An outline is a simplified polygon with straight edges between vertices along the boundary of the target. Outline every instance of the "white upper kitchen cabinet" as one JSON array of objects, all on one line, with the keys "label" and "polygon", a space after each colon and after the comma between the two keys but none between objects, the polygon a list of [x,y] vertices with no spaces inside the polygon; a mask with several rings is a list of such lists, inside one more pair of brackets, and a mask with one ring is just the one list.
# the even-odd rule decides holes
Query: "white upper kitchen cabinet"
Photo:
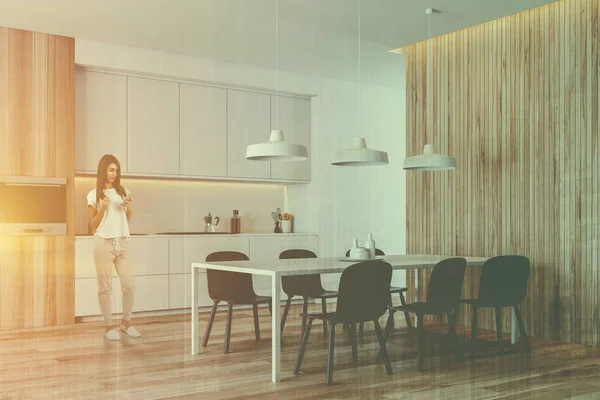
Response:
[{"label": "white upper kitchen cabinet", "polygon": [[226,89],[186,84],[180,84],[180,174],[188,176],[200,176],[223,177],[227,176],[227,93]]},{"label": "white upper kitchen cabinet", "polygon": [[259,178],[270,179],[270,163],[262,161],[250,161],[245,158],[247,145],[268,141],[270,132],[270,95],[266,94],[232,90],[228,90],[227,113],[227,154],[228,176],[235,178]]},{"label": "white upper kitchen cabinet", "polygon": [[127,115],[128,119],[128,148],[128,173],[167,175],[178,175],[180,164],[179,158],[180,148],[179,115],[179,83],[158,80],[133,77],[128,77]]},{"label": "white upper kitchen cabinet", "polygon": [[127,77],[119,75],[77,69],[75,73],[75,171],[96,171],[99,160],[105,154],[113,154],[119,159],[122,172],[127,172]]},{"label": "white upper kitchen cabinet", "polygon": [[272,129],[279,129],[283,131],[285,142],[307,146],[309,159],[295,162],[271,162],[271,179],[280,179],[301,180],[310,181],[311,177],[311,153],[310,149],[311,141],[311,104],[310,99],[306,99],[271,95],[271,125]]},{"label": "white upper kitchen cabinet", "polygon": [[185,237],[171,238],[169,246],[169,273],[174,274],[191,273],[191,262],[204,262],[208,254],[219,251],[235,251],[243,253],[249,256],[249,237],[239,236],[211,237]]}]

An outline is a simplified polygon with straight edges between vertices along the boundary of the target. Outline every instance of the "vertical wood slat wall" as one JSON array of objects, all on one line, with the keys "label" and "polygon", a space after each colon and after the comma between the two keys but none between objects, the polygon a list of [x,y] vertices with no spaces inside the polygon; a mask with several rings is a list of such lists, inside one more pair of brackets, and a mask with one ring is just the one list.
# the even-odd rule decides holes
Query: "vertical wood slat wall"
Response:
[{"label": "vertical wood slat wall", "polygon": [[74,39],[14,29],[0,27],[0,175],[67,177],[68,215],[68,236],[30,237],[0,236],[0,330],[28,328],[74,323],[74,238],[72,205],[74,172]]},{"label": "vertical wood slat wall", "polygon": [[[529,333],[537,337],[600,346],[600,264],[600,212],[599,75],[599,6],[597,0],[563,0],[546,6],[432,39],[431,82],[427,78],[427,41],[406,47],[407,73],[407,154],[420,154],[427,137],[439,153],[457,157],[457,170],[450,172],[407,172],[407,250],[411,253],[485,256],[520,254],[530,257],[532,265],[524,316]],[[465,279],[463,296],[477,296],[479,269],[471,269]],[[480,328],[495,329],[494,314],[488,310],[480,312]],[[460,324],[470,325],[470,308],[462,306]],[[509,328],[509,314],[507,310],[503,316],[504,330]],[[419,290],[422,299],[426,294],[426,283]],[[432,85],[431,97],[427,98],[427,84]],[[427,282],[428,273],[422,273],[421,282]]]}]

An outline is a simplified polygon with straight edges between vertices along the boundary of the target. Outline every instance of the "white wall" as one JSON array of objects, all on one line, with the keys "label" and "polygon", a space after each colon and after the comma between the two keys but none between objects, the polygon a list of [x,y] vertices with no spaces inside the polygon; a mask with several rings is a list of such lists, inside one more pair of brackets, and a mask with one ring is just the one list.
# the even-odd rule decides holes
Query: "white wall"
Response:
[{"label": "white wall", "polygon": [[[368,147],[387,151],[390,162],[387,166],[363,168],[335,167],[330,164],[334,152],[350,145],[357,132],[358,92],[356,82],[309,74],[279,71],[279,91],[314,95],[312,102],[312,183],[305,185],[288,185],[285,190],[286,210],[295,214],[296,230],[304,232],[317,232],[320,236],[321,256],[343,256],[355,237],[364,242],[367,232],[372,232],[378,247],[389,253],[404,253],[406,229],[405,174],[401,167],[405,152],[405,74],[404,57],[386,52],[384,48],[362,43],[360,122],[362,136],[366,136]],[[106,44],[76,39],[76,62],[83,65],[104,67],[242,86],[275,90],[274,71],[255,67],[153,51]],[[404,277],[395,278],[395,283],[400,284]]]}]

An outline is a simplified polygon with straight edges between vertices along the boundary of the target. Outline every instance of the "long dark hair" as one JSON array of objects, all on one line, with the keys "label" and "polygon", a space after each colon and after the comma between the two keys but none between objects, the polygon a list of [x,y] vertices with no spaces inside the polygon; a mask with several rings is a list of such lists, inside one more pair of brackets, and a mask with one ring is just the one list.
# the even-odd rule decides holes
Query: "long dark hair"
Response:
[{"label": "long dark hair", "polygon": [[120,164],[117,158],[111,154],[105,154],[100,160],[98,164],[97,172],[96,193],[96,203],[98,204],[105,196],[104,191],[107,178],[106,176],[109,165],[113,163],[117,165],[117,176],[113,184],[113,186],[118,194],[124,198],[126,195],[125,189],[121,186],[120,182],[121,174],[121,169]]}]

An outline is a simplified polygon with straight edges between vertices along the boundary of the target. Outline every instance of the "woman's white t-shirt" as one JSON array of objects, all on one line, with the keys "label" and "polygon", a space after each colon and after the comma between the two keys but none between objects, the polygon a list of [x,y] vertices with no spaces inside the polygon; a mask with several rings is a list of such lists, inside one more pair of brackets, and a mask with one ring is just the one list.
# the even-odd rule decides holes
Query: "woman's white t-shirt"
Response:
[{"label": "woman's white t-shirt", "polygon": [[[118,194],[114,188],[104,189],[104,194],[108,197],[110,201],[102,220],[94,234],[95,235],[104,238],[111,238],[126,237],[130,236],[129,227],[126,215],[126,208],[122,206],[123,198]],[[87,196],[87,204],[98,210],[100,205],[96,203],[96,189],[92,189]],[[128,190],[124,188],[126,194],[130,194]]]}]

